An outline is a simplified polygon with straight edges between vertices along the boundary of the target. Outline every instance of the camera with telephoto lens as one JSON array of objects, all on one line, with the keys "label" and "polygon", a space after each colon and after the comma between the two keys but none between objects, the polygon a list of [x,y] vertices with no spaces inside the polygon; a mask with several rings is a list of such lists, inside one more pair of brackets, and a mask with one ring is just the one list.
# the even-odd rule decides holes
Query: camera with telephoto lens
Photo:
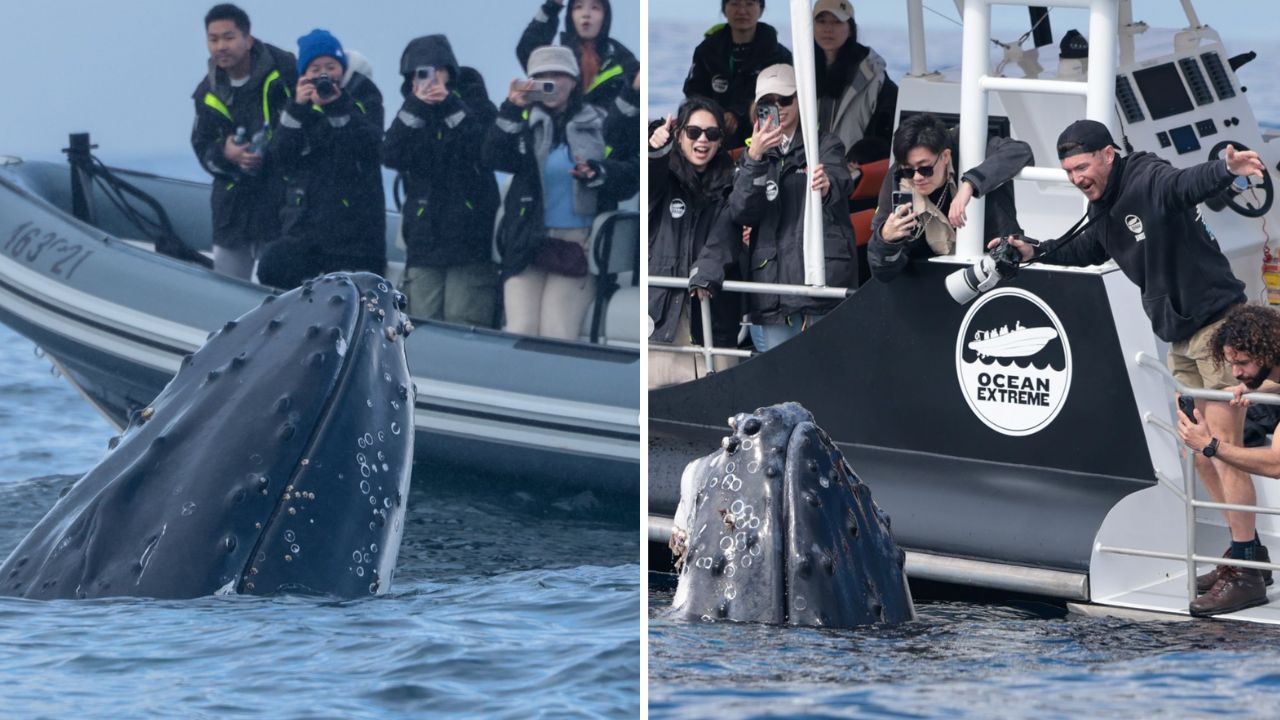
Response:
[{"label": "camera with telephoto lens", "polygon": [[954,272],[945,278],[946,288],[955,302],[962,305],[966,304],[981,294],[992,289],[1001,281],[1015,276],[1022,261],[1021,252],[1010,242],[1011,238],[1020,238],[1016,234],[1000,237],[998,244],[972,265]]},{"label": "camera with telephoto lens", "polygon": [[326,99],[336,94],[336,87],[331,77],[327,74],[322,74],[315,77],[312,83],[314,86],[318,97],[322,99]]}]

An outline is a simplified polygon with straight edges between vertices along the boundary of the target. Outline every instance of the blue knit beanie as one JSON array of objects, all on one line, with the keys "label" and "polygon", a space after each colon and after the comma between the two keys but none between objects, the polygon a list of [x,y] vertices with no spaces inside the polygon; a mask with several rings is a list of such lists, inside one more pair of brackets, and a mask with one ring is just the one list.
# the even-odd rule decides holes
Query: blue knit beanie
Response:
[{"label": "blue knit beanie", "polygon": [[308,65],[318,57],[327,56],[335,58],[341,65],[345,71],[348,66],[348,60],[340,42],[328,31],[321,29],[315,29],[298,39],[298,75],[304,74]]}]

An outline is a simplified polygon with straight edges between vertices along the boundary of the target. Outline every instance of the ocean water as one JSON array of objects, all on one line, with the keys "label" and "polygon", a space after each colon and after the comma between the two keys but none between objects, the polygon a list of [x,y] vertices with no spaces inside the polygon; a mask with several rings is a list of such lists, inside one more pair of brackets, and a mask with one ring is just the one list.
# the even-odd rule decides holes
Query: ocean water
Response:
[{"label": "ocean water", "polygon": [[[637,508],[607,497],[559,497],[466,475],[465,470],[419,466],[415,470],[396,582],[387,596],[354,601],[293,597],[213,597],[183,601],[138,599],[40,602],[0,597],[0,716],[7,718],[149,717],[409,718],[457,715],[472,717],[636,717],[640,711],[640,580]],[[0,513],[0,556],[6,556],[58,497],[58,492],[99,460],[113,431],[36,353],[31,343],[0,325]]]},{"label": "ocean water", "polygon": [[[648,670],[650,718],[854,717],[861,718],[1107,718],[1280,717],[1280,629],[1222,621],[1156,622],[1087,617],[1067,613],[1062,605],[991,596],[960,599],[917,593],[918,620],[904,625],[840,630],[687,621],[670,614],[674,578],[651,574],[649,591]],[[656,119],[676,110],[693,48],[714,19],[699,22],[653,21],[650,26],[649,116]],[[1230,53],[1259,50],[1259,58],[1240,71],[1261,125],[1280,128],[1280,54],[1274,42],[1243,41],[1219,26]],[[908,67],[906,31],[867,25],[859,35],[886,58],[891,76],[901,76]],[[930,67],[958,67],[960,35],[930,14],[926,25],[941,30],[929,36]],[[786,16],[771,7],[765,19],[772,22]],[[949,2],[932,6],[954,13]]]}]

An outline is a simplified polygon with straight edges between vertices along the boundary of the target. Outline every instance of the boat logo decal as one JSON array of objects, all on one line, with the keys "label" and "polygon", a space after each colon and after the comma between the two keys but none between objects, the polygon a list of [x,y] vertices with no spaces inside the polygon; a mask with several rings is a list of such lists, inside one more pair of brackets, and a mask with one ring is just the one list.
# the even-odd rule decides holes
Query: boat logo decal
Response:
[{"label": "boat logo decal", "polygon": [[777,183],[770,179],[766,184],[765,191],[766,199],[771,202],[776,199],[779,193],[779,188]]},{"label": "boat logo decal", "polygon": [[1141,241],[1145,239],[1144,227],[1141,218],[1134,214],[1130,214],[1125,219],[1125,223],[1127,227],[1135,236],[1135,241]]},{"label": "boat logo decal", "polygon": [[722,76],[717,75],[712,78],[711,85],[712,88],[715,93],[723,93],[727,92],[729,85],[728,79]]},{"label": "boat logo decal", "polygon": [[686,202],[679,198],[674,198],[669,205],[669,211],[672,218],[677,219],[683,217],[687,209]]},{"label": "boat logo decal", "polygon": [[1034,294],[1018,288],[1002,288],[981,296],[969,309],[960,325],[956,346],[956,368],[961,390],[969,407],[982,422],[995,431],[1010,436],[1032,435],[1047,427],[1056,417],[1065,403],[1071,385],[1072,363],[1069,341],[1060,321],[1048,304]]}]

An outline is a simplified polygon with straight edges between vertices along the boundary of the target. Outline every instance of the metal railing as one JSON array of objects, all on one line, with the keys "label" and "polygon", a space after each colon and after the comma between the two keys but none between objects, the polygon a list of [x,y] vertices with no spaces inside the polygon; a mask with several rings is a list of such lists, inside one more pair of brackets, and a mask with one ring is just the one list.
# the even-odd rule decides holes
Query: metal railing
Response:
[{"label": "metal railing", "polygon": [[[665,345],[650,343],[647,348],[652,351],[703,355],[705,365],[708,373],[715,373],[714,356],[752,357],[753,352],[736,348],[716,348],[711,330],[710,302],[698,302],[703,331],[703,345]],[[842,299],[852,294],[853,289],[833,287],[821,287],[741,281],[723,281],[722,292],[801,296],[828,299]],[[691,286],[688,278],[651,276],[647,278],[647,286],[674,289],[687,289]]]},{"label": "metal railing", "polygon": [[[1201,562],[1265,570],[1280,571],[1280,564],[1196,554],[1196,510],[1200,508],[1274,515],[1280,515],[1280,507],[1246,505],[1199,500],[1195,498],[1196,471],[1194,465],[1195,452],[1183,445],[1176,429],[1148,411],[1142,416],[1145,422],[1173,436],[1178,448],[1183,479],[1182,487],[1178,488],[1172,479],[1156,469],[1155,474],[1159,484],[1170,491],[1183,502],[1185,509],[1186,535],[1186,550],[1183,554],[1098,544],[1097,551],[1106,553],[1186,562],[1187,570],[1187,594],[1189,603],[1196,599],[1196,564]],[[1183,396],[1212,401],[1229,401],[1235,398],[1231,391],[1190,388],[1177,381],[1163,363],[1144,352],[1138,352],[1134,358],[1138,365],[1157,372]],[[1252,403],[1280,405],[1280,395],[1265,393],[1249,393],[1244,396]]]}]

